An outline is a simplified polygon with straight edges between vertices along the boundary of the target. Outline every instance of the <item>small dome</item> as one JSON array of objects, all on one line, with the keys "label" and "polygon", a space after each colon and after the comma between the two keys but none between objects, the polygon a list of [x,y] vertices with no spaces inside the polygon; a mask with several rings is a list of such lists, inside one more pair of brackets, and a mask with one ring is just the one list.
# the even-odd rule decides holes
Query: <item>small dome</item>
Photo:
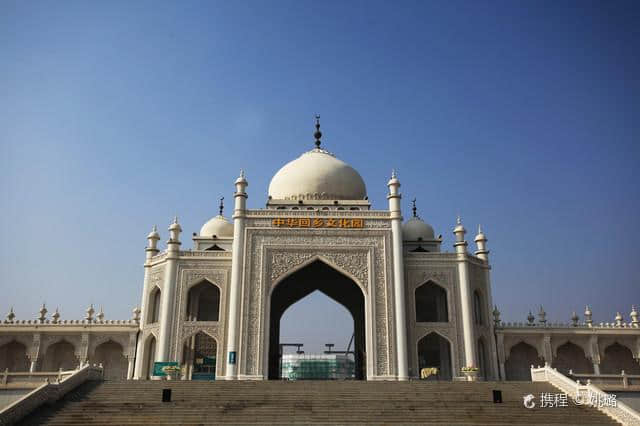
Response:
[{"label": "small dome", "polygon": [[157,226],[154,225],[151,232],[148,234],[147,239],[155,239],[159,240],[160,238],[160,236],[158,232],[157,231]]},{"label": "small dome", "polygon": [[220,215],[214,217],[204,224],[201,229],[199,235],[202,237],[211,237],[215,235],[217,238],[233,237],[234,231],[234,226],[227,219]]},{"label": "small dome", "polygon": [[179,232],[183,231],[182,230],[181,226],[179,225],[177,216],[175,216],[173,221],[170,225],[168,229],[171,231],[177,230]]},{"label": "small dome", "polygon": [[484,241],[484,242],[488,241],[480,226],[479,225],[478,233],[475,238],[474,241],[477,242]]},{"label": "small dome", "polygon": [[272,199],[297,200],[363,200],[366,196],[366,186],[360,174],[353,168],[324,149],[316,148],[303,154],[298,158],[286,164],[275,174],[270,183],[268,193]]},{"label": "small dome", "polygon": [[428,224],[418,217],[413,217],[403,225],[403,241],[415,241],[434,240],[435,236],[433,228]]}]

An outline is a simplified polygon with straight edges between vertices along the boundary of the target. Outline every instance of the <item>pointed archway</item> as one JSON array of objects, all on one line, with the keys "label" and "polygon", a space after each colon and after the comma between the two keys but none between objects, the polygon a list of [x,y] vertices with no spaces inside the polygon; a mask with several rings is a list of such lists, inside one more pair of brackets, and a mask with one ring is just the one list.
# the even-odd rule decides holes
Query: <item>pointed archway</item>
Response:
[{"label": "pointed archway", "polygon": [[338,271],[321,260],[316,260],[293,273],[277,283],[271,294],[270,301],[268,364],[268,379],[280,379],[280,322],[283,314],[287,308],[308,295],[317,290],[323,293],[346,308],[354,319],[354,345],[355,379],[366,379],[365,306],[365,299],[362,291],[355,281]]},{"label": "pointed archway", "polygon": [[29,359],[27,356],[27,347],[22,343],[15,340],[0,346],[0,371],[4,372],[6,370],[13,372],[24,372],[29,371]]},{"label": "pointed archway", "polygon": [[419,340],[417,345],[418,361],[418,367],[420,372],[423,368],[438,368],[438,377],[442,380],[452,380],[453,376],[451,353],[451,343],[437,332],[431,332]]},{"label": "pointed archway", "polygon": [[145,349],[144,351],[145,357],[143,361],[143,379],[150,379],[153,375],[153,371],[156,349],[156,337],[151,333],[147,338],[145,344]]},{"label": "pointed archway", "polygon": [[568,374],[570,370],[578,374],[594,374],[593,365],[589,359],[586,356],[583,348],[572,342],[569,341],[558,347],[556,356],[553,358],[552,366],[564,374]]},{"label": "pointed archway", "polygon": [[127,360],[124,355],[124,350],[121,344],[111,340],[109,340],[96,347],[95,352],[90,362],[93,364],[102,364],[104,373],[103,376],[104,380],[125,380],[127,377]]},{"label": "pointed archway", "polygon": [[184,379],[189,380],[215,380],[216,376],[216,367],[217,351],[218,345],[216,339],[202,331],[200,331],[184,340],[183,348],[182,363],[184,370]]},{"label": "pointed archway", "polygon": [[537,349],[533,346],[525,342],[519,342],[519,343],[511,347],[508,358],[505,363],[506,380],[513,381],[531,381],[530,366],[540,366],[545,364],[544,359],[538,355]]}]

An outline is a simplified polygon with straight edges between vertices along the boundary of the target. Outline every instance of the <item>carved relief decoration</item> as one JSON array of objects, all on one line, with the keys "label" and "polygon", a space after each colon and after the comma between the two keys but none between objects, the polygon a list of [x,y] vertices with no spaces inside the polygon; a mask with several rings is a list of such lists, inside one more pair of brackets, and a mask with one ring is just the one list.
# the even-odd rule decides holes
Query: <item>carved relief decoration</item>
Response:
[{"label": "carved relief decoration", "polygon": [[589,346],[589,340],[588,336],[573,336],[554,336],[551,339],[551,346],[553,358],[557,358],[558,348],[566,343],[570,343],[574,344],[582,349],[586,358],[592,359],[592,352]]},{"label": "carved relief decoration", "polygon": [[289,251],[273,252],[271,255],[271,272],[270,276],[271,280],[271,287],[280,278],[284,276],[287,272],[292,270],[315,257],[328,260],[330,264],[337,266],[344,271],[356,279],[357,284],[366,291],[368,286],[368,272],[369,266],[368,251],[347,252],[342,250],[338,252],[334,251],[323,251],[321,255],[318,255],[318,250],[313,249],[306,251]]},{"label": "carved relief decoration", "polygon": [[164,275],[164,266],[153,268],[149,278],[149,292],[151,292],[156,285],[161,291],[163,289]]},{"label": "carved relief decoration", "polygon": [[[205,263],[201,262],[179,262],[177,294],[174,315],[174,335],[171,340],[171,353],[176,355],[176,359],[182,359],[183,342],[188,336],[201,330],[211,334],[216,340],[219,347],[224,345],[224,328],[227,306],[228,281],[230,273],[229,268],[222,267],[218,264]],[[220,292],[219,321],[214,322],[194,321],[186,321],[186,314],[188,294],[189,290],[203,281],[207,281],[218,288]]]},{"label": "carved relief decoration", "polygon": [[[100,345],[109,341],[112,341],[118,344],[122,347],[122,352],[125,357],[130,351],[130,339],[129,334],[118,334],[114,333],[112,334],[108,334],[92,335],[91,337],[88,354],[89,354],[89,358],[94,358],[96,350]],[[135,347],[135,340],[133,343]]]},{"label": "carved relief decoration", "polygon": [[[626,336],[592,336],[592,342],[594,337],[596,337],[595,344],[591,348],[592,351],[598,351],[601,359],[605,359],[605,352],[608,347],[616,343],[620,344],[630,350],[633,357],[637,359],[640,357],[640,353],[636,351],[640,349],[640,348],[634,348],[634,336],[630,335]],[[599,359],[597,362],[600,363]]]},{"label": "carved relief decoration", "polygon": [[80,345],[76,349],[75,354],[78,359],[84,362],[88,359],[89,343],[89,334],[87,333],[82,333],[81,337],[81,341]]},{"label": "carved relief decoration", "polygon": [[[410,326],[410,334],[413,338],[414,348],[409,352],[410,356],[409,362],[413,365],[414,369],[418,369],[417,348],[418,342],[425,335],[420,335],[426,329],[437,330],[448,337],[451,344],[452,365],[464,365],[464,351],[462,330],[457,329],[462,326],[459,310],[459,297],[457,289],[457,265],[452,257],[452,262],[447,264],[441,261],[435,262],[427,260],[421,263],[413,263],[407,269],[407,283],[406,304],[407,320]],[[416,317],[415,293],[417,288],[430,281],[446,290],[449,323],[416,323]]]},{"label": "carved relief decoration", "polygon": [[504,355],[504,361],[509,359],[512,347],[522,342],[527,344],[533,347],[536,351],[539,358],[544,358],[543,340],[543,336],[539,335],[513,336],[508,335],[504,335],[504,343],[503,347]]},{"label": "carved relief decoration", "polygon": [[46,334],[39,337],[40,341],[39,349],[41,354],[45,354],[50,346],[59,342],[64,341],[71,343],[74,347],[75,352],[77,357],[81,352],[81,347],[84,342],[83,335],[78,334],[72,335],[56,335]]},{"label": "carved relief decoration", "polygon": [[376,353],[372,354],[374,369],[373,375],[393,374],[394,364],[393,345],[389,345],[389,340],[393,338],[393,321],[392,278],[385,272],[392,269],[389,242],[390,232],[385,230],[340,232],[324,229],[313,230],[251,229],[247,233],[243,282],[241,320],[241,338],[239,350],[240,371],[247,376],[259,376],[265,374],[262,370],[265,336],[268,329],[266,308],[270,290],[279,279],[315,257],[319,258],[352,278],[365,292],[365,310],[368,318],[370,311],[373,330],[373,341],[369,343]]},{"label": "carved relief decoration", "polygon": [[33,338],[31,334],[28,335],[0,335],[0,347],[13,341],[15,341],[24,345],[28,354],[30,349],[33,343]]}]

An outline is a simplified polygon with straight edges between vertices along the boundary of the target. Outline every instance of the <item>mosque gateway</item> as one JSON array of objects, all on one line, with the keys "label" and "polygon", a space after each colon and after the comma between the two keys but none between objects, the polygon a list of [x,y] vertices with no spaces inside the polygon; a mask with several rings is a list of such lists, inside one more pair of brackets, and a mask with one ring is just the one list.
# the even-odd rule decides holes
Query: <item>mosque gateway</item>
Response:
[{"label": "mosque gateway", "polygon": [[[619,312],[612,323],[594,324],[588,307],[582,320],[574,313],[569,324],[548,323],[542,307],[536,318],[530,313],[526,323],[504,323],[492,302],[489,252],[486,237],[480,228],[471,243],[460,218],[453,224],[453,252],[441,251],[442,238],[418,215],[415,205],[403,223],[399,177],[392,173],[388,182],[388,208],[374,211],[368,200],[366,186],[359,172],[322,147],[320,125],[316,124],[316,147],[283,166],[270,181],[265,209],[247,209],[248,183],[243,171],[235,181],[232,218],[224,218],[222,209],[193,236],[193,248],[185,249],[177,217],[168,228],[167,250],[158,251],[159,234],[155,227],[148,236],[141,301],[130,320],[110,320],[90,307],[84,320],[63,320],[57,310],[51,315],[44,305],[36,319],[21,319],[11,310],[0,327],[0,371],[59,371],[89,364],[103,364],[106,379],[148,379],[163,375],[162,366],[177,365],[181,380],[209,379],[242,380],[278,379],[282,374],[280,319],[287,308],[318,289],[351,312],[354,324],[351,364],[356,380],[405,380],[419,377],[424,369],[436,368],[439,380],[461,379],[463,367],[478,367],[478,377],[489,380],[530,380],[530,366],[548,363],[566,374],[640,374],[640,332],[637,309],[632,308],[628,323]],[[305,360],[287,360],[289,366]]]}]

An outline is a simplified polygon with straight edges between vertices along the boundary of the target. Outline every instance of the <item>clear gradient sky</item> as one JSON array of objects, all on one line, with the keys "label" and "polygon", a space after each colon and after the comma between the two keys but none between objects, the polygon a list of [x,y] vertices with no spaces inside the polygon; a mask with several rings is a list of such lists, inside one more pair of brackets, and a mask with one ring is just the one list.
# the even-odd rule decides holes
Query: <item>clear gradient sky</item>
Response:
[{"label": "clear gradient sky", "polygon": [[[459,212],[472,240],[479,222],[490,240],[494,300],[507,320],[524,321],[528,311],[543,305],[552,321],[567,321],[574,310],[582,316],[585,304],[591,303],[595,321],[612,321],[617,310],[627,318],[632,303],[640,304],[637,254],[640,198],[640,3],[636,1],[386,1],[183,1],[26,2],[5,0],[0,3],[0,146],[1,242],[0,313],[13,305],[19,319],[36,317],[41,302],[61,309],[62,318],[81,318],[88,304],[103,305],[107,318],[129,318],[141,295],[145,238],[153,224],[158,224],[164,241],[174,213],[181,219],[185,248],[191,247],[190,234],[217,212],[217,197],[232,198],[233,182],[241,167],[247,171],[250,208],[264,208],[269,180],[281,166],[312,147],[313,115],[321,113],[324,146],[357,169],[365,180],[374,208],[386,209],[386,184],[391,168],[399,170],[406,218],[412,197],[418,198],[419,214],[444,236],[443,250],[452,250],[452,227]],[[344,346],[351,332],[330,333],[348,322],[346,311],[315,296],[296,304],[284,315],[283,338],[321,343],[331,339]]]}]

